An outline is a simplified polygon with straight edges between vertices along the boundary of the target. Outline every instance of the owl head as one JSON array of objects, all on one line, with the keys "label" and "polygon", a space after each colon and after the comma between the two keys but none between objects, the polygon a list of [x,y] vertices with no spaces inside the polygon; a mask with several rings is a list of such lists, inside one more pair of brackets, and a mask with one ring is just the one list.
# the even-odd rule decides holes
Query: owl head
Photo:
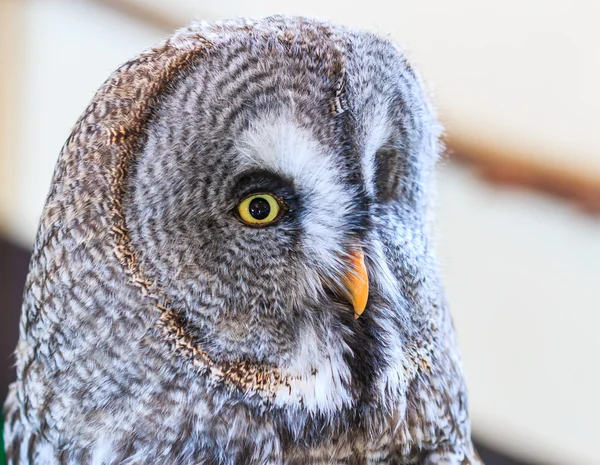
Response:
[{"label": "owl head", "polygon": [[52,420],[72,425],[84,417],[81,428],[93,436],[95,425],[118,417],[123,429],[141,427],[123,413],[139,402],[136,411],[189,418],[201,398],[220,407],[217,398],[274,409],[328,416],[363,405],[404,406],[409,385],[435,364],[439,347],[452,346],[444,335],[451,333],[430,239],[429,226],[432,170],[438,155],[438,126],[419,79],[399,50],[388,38],[302,18],[273,17],[262,20],[195,24],[122,66],[100,89],[63,149],[41,224],[26,293],[19,368],[23,392],[40,387],[31,380],[45,379],[42,399],[62,399]]},{"label": "owl head", "polygon": [[[427,234],[429,178],[437,152],[437,127],[417,77],[397,48],[389,41],[369,33],[353,32],[319,23],[272,18],[263,23],[208,26],[201,33],[208,44],[201,57],[167,82],[163,93],[155,103],[125,179],[122,210],[132,249],[142,270],[153,280],[189,337],[213,362],[275,369],[292,384],[291,397],[317,409],[347,403],[368,389],[390,389],[389,373],[396,377],[404,345],[418,330],[440,299]],[[274,394],[287,403],[288,388]]]}]

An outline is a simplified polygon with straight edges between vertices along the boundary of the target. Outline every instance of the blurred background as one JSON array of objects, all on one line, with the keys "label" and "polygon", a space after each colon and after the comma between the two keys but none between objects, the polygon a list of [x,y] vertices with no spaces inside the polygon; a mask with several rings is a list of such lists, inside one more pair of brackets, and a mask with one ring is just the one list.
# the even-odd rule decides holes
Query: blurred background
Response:
[{"label": "blurred background", "polygon": [[468,379],[474,433],[487,464],[600,464],[600,206],[600,2],[593,0],[505,0],[499,3],[476,0],[373,0],[361,2],[310,0],[283,3],[272,0],[169,0],[0,0],[0,377],[0,397],[13,376],[11,353],[16,343],[19,307],[29,254],[57,156],[72,127],[99,86],[117,66],[191,20],[290,13],[325,18],[389,35],[401,44],[426,81],[445,127],[447,153],[439,167],[437,243]]}]

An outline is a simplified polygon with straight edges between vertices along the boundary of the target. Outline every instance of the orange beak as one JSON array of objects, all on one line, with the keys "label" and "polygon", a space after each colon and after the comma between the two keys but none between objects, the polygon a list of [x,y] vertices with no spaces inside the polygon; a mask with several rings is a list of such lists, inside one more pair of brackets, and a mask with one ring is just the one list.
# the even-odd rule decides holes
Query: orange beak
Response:
[{"label": "orange beak", "polygon": [[348,300],[352,303],[354,310],[354,316],[356,320],[364,311],[367,304],[369,292],[369,285],[367,272],[364,261],[364,255],[361,249],[350,252],[350,267],[343,280],[343,284],[348,292]]}]

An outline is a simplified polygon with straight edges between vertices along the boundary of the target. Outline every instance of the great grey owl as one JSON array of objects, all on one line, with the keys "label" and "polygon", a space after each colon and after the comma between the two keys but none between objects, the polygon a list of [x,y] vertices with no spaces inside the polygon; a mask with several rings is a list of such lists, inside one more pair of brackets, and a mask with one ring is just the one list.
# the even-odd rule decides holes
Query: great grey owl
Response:
[{"label": "great grey owl", "polygon": [[194,24],[121,66],[101,87],[63,147],[37,236],[26,288],[17,352],[18,377],[5,406],[5,437],[9,464],[114,464],[323,463],[480,464],[472,445],[464,382],[457,345],[430,239],[432,173],[439,150],[438,126],[418,78],[397,47],[385,38],[315,20],[277,16],[257,21],[243,20]]}]

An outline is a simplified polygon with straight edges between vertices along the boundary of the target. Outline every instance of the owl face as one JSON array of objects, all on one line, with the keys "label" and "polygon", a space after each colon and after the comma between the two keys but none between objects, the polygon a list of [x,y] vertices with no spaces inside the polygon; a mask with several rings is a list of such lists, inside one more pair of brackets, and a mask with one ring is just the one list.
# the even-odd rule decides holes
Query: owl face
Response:
[{"label": "owl face", "polygon": [[411,288],[411,268],[428,271],[424,185],[436,155],[436,136],[429,111],[416,78],[394,46],[375,36],[353,33],[338,41],[314,43],[310,37],[285,37],[279,41],[251,38],[243,31],[226,46],[216,47],[198,64],[172,83],[155,109],[127,185],[124,206],[132,243],[142,264],[176,308],[191,335],[214,360],[273,366],[306,381],[311,376],[322,377],[297,396],[306,405],[320,407],[347,402],[366,389],[386,389],[400,381],[393,365],[402,362],[403,343],[416,328],[419,293]]}]

